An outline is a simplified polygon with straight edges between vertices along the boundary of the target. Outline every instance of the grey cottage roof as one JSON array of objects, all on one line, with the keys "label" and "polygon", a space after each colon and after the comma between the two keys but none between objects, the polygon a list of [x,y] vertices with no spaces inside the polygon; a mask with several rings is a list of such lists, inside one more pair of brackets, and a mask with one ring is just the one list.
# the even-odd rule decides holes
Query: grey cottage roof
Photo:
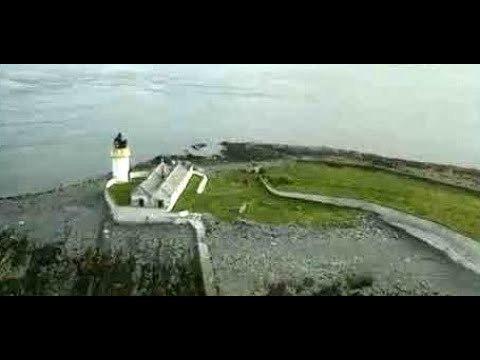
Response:
[{"label": "grey cottage roof", "polygon": [[180,164],[176,165],[174,169],[170,171],[168,166],[162,162],[136,189],[132,192],[132,196],[145,196],[157,200],[163,200],[171,197],[177,188],[188,173],[189,168],[188,165]]}]

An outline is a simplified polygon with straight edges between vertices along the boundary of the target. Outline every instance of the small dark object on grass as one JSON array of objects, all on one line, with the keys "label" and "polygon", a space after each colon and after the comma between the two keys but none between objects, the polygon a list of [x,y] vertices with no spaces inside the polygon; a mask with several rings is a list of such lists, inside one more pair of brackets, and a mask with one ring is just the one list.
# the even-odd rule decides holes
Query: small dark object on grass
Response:
[{"label": "small dark object on grass", "polygon": [[359,289],[372,286],[374,281],[372,276],[368,274],[351,274],[346,277],[346,281],[349,288],[352,289]]},{"label": "small dark object on grass", "polygon": [[293,180],[290,176],[284,175],[280,176],[267,176],[267,179],[269,183],[273,186],[289,185],[293,183]]},{"label": "small dark object on grass", "polygon": [[252,178],[248,176],[246,176],[242,179],[242,183],[248,187],[251,187],[253,184]]}]

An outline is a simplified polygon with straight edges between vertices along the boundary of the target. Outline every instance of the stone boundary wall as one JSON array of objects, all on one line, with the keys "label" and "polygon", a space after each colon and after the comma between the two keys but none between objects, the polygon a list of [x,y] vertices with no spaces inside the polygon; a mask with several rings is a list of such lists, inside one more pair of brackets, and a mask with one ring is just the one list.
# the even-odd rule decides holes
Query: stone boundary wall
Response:
[{"label": "stone boundary wall", "polygon": [[108,180],[105,186],[104,192],[104,196],[105,200],[106,201],[111,213],[113,219],[116,220],[117,216],[118,216],[117,211],[118,206],[117,206],[108,189],[112,186],[118,183],[119,183],[115,178],[111,178],[113,179]]},{"label": "stone boundary wall", "polygon": [[194,254],[193,256],[197,257],[199,261],[199,265],[201,273],[204,292],[206,296],[217,296],[218,292],[215,283],[215,277],[212,260],[208,245],[204,241],[206,235],[205,228],[203,222],[199,219],[192,219],[188,221],[195,230],[196,234],[196,242],[193,248]]},{"label": "stone boundary wall", "polygon": [[133,171],[131,172],[130,173],[130,179],[140,178],[144,177],[148,177],[151,171]]},{"label": "stone boundary wall", "polygon": [[310,201],[344,207],[359,209],[377,214],[384,221],[395,228],[400,229],[446,254],[451,259],[455,262],[480,275],[480,243],[470,238],[460,234],[440,224],[424,219],[390,208],[361,200],[302,193],[282,191],[276,189],[269,185],[263,177],[259,177],[262,183],[270,193],[280,197]]},{"label": "stone boundary wall", "polygon": [[196,193],[198,194],[202,194],[204,191],[206,187],[208,180],[208,179],[207,175],[198,171],[193,171],[193,174],[198,176],[202,177],[202,179],[199,185],[198,185]]},{"label": "stone boundary wall", "polygon": [[205,228],[201,218],[201,214],[185,212],[176,213],[154,208],[143,208],[128,206],[118,206],[113,199],[108,189],[119,181],[115,179],[110,179],[105,186],[104,195],[114,221],[121,224],[151,224],[168,223],[178,225],[189,225],[195,230],[195,241],[192,245],[192,256],[198,259],[201,274],[203,290],[206,296],[214,296],[218,294],[215,285],[215,279],[212,261],[208,246],[204,241],[206,234]]}]

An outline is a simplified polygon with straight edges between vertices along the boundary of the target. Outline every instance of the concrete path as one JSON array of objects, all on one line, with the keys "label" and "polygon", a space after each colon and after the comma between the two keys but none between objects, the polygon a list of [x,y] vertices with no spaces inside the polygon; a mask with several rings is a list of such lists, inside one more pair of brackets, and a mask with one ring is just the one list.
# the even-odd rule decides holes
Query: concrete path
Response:
[{"label": "concrete path", "polygon": [[294,192],[281,191],[276,189],[269,185],[265,179],[261,178],[262,182],[268,191],[274,195],[286,198],[297,199],[317,202],[327,204],[358,209],[375,213],[384,221],[390,225],[402,230],[446,254],[449,258],[476,273],[480,275],[480,243],[468,237],[462,235],[446,227],[434,222],[427,220],[396,210],[383,206],[360,200]]}]

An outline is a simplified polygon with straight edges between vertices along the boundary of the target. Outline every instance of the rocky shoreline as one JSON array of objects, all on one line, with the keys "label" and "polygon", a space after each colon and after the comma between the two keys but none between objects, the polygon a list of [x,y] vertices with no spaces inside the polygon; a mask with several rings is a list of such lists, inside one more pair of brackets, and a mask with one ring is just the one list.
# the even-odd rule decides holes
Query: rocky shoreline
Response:
[{"label": "rocky shoreline", "polygon": [[295,160],[319,161],[338,166],[345,165],[379,169],[402,175],[454,186],[473,191],[477,193],[480,192],[480,170],[452,165],[441,164],[386,157],[379,155],[349,150],[338,149],[322,146],[316,147],[296,146],[277,144],[263,144],[247,142],[238,143],[222,142],[221,159],[230,162],[253,162],[286,160],[297,159]]},{"label": "rocky shoreline", "polygon": [[[206,214],[207,237],[206,241],[210,248],[215,273],[221,295],[265,295],[283,289],[284,294],[294,284],[310,283],[308,287],[295,293],[306,295],[322,293],[324,287],[351,273],[368,275],[374,284],[361,290],[367,295],[396,294],[425,294],[480,295],[480,277],[450,261],[447,257],[412,237],[388,226],[372,215],[365,216],[358,226],[351,228],[335,228],[319,229],[259,224],[240,220],[232,223],[222,222]],[[194,236],[190,229],[172,225],[124,226],[113,223],[103,199],[103,191],[107,176],[36,194],[28,194],[0,199],[0,227],[14,228],[26,234],[29,242],[38,247],[61,244],[67,257],[73,258],[84,255],[88,249],[97,248],[107,253],[120,253],[132,255],[138,267],[156,263],[180,263]],[[184,157],[212,171],[219,167],[240,166],[245,163],[279,161],[303,154],[298,148],[264,145],[231,145],[227,142],[220,156],[185,155]],[[477,171],[464,170],[452,172],[451,181],[460,173],[465,180],[468,173],[470,186],[478,176]],[[157,158],[140,166],[152,166],[161,157]]]}]

